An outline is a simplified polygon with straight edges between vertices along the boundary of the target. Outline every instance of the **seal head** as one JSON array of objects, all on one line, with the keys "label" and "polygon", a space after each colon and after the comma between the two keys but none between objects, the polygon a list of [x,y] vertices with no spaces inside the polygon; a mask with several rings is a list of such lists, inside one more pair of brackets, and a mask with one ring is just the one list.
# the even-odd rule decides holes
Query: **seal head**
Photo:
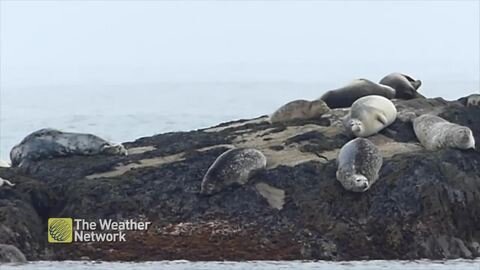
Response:
[{"label": "seal head", "polygon": [[396,72],[388,75],[381,79],[379,83],[383,85],[389,86],[395,89],[396,93],[394,98],[401,99],[405,99],[405,100],[417,98],[425,98],[424,96],[418,93],[418,90],[422,84],[421,80],[417,80],[408,75]]}]

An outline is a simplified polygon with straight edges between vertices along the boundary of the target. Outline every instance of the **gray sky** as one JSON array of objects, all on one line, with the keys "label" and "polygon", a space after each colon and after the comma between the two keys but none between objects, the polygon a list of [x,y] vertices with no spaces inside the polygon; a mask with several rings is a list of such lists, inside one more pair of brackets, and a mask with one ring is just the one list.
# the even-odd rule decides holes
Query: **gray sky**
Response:
[{"label": "gray sky", "polygon": [[401,71],[423,79],[457,81],[478,81],[480,74],[479,40],[480,36],[479,1],[401,1],[381,2],[377,1],[357,2],[319,1],[290,2],[256,1],[246,2],[234,1],[226,2],[100,1],[9,1],[1,0],[1,84],[6,87],[69,84],[111,84],[177,81],[315,81],[349,80],[360,76],[375,80],[392,71]]}]

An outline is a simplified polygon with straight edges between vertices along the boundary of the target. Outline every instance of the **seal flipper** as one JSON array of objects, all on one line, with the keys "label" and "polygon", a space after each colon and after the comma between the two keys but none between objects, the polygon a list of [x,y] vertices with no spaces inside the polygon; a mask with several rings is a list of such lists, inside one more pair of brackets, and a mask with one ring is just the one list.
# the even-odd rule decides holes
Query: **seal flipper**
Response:
[{"label": "seal flipper", "polygon": [[422,81],[420,80],[416,80],[409,76],[405,74],[400,74],[404,77],[411,83],[412,87],[416,90],[418,90],[422,84]]},{"label": "seal flipper", "polygon": [[386,126],[388,122],[387,118],[382,114],[377,114],[376,116],[376,120],[377,120],[382,123],[382,124]]}]

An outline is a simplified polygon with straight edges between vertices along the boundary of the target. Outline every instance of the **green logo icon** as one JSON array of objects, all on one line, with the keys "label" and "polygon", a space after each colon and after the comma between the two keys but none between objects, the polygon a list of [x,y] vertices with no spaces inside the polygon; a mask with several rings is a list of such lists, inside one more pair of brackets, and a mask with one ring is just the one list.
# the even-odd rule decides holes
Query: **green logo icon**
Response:
[{"label": "green logo icon", "polygon": [[73,222],[72,218],[48,218],[48,243],[72,243],[73,229]]}]

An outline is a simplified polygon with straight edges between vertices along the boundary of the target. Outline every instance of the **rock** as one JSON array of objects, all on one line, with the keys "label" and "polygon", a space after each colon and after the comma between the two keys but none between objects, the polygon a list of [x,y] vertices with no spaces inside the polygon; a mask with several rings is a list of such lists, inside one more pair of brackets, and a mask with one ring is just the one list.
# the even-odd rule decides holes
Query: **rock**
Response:
[{"label": "rock", "polygon": [[257,183],[255,186],[260,195],[264,197],[272,208],[279,210],[283,208],[285,196],[285,192],[281,189],[276,188],[264,183]]},{"label": "rock", "polygon": [[[0,168],[0,177],[14,181],[16,189],[0,189],[0,242],[16,245],[31,259],[76,259],[84,257],[93,260],[163,260],[176,259],[199,260],[290,260],[312,259],[335,260],[372,259],[471,258],[480,256],[480,154],[478,149],[465,151],[452,149],[428,152],[419,145],[408,117],[400,119],[377,135],[369,138],[379,148],[385,160],[378,181],[367,192],[359,194],[346,191],[335,179],[336,159],[339,150],[349,139],[342,128],[341,119],[349,110],[335,109],[317,119],[271,124],[264,117],[230,122],[202,130],[168,133],[143,138],[123,144],[132,154],[128,156],[72,156],[32,162],[24,168]],[[48,217],[69,217],[93,220],[101,218],[147,220],[153,222],[149,231],[128,234],[128,243],[75,243],[67,245],[46,245],[46,224]],[[248,147],[260,150],[267,158],[267,169],[240,188],[227,189],[211,196],[201,196],[200,189],[202,179],[209,167],[219,155],[232,147]],[[467,107],[456,101],[437,99],[394,100],[399,113],[433,113],[449,121],[469,127],[480,142],[480,110],[476,107]]]},{"label": "rock", "polygon": [[19,249],[14,246],[10,245],[0,244],[0,264],[5,263],[26,263],[27,261],[24,255]]}]

